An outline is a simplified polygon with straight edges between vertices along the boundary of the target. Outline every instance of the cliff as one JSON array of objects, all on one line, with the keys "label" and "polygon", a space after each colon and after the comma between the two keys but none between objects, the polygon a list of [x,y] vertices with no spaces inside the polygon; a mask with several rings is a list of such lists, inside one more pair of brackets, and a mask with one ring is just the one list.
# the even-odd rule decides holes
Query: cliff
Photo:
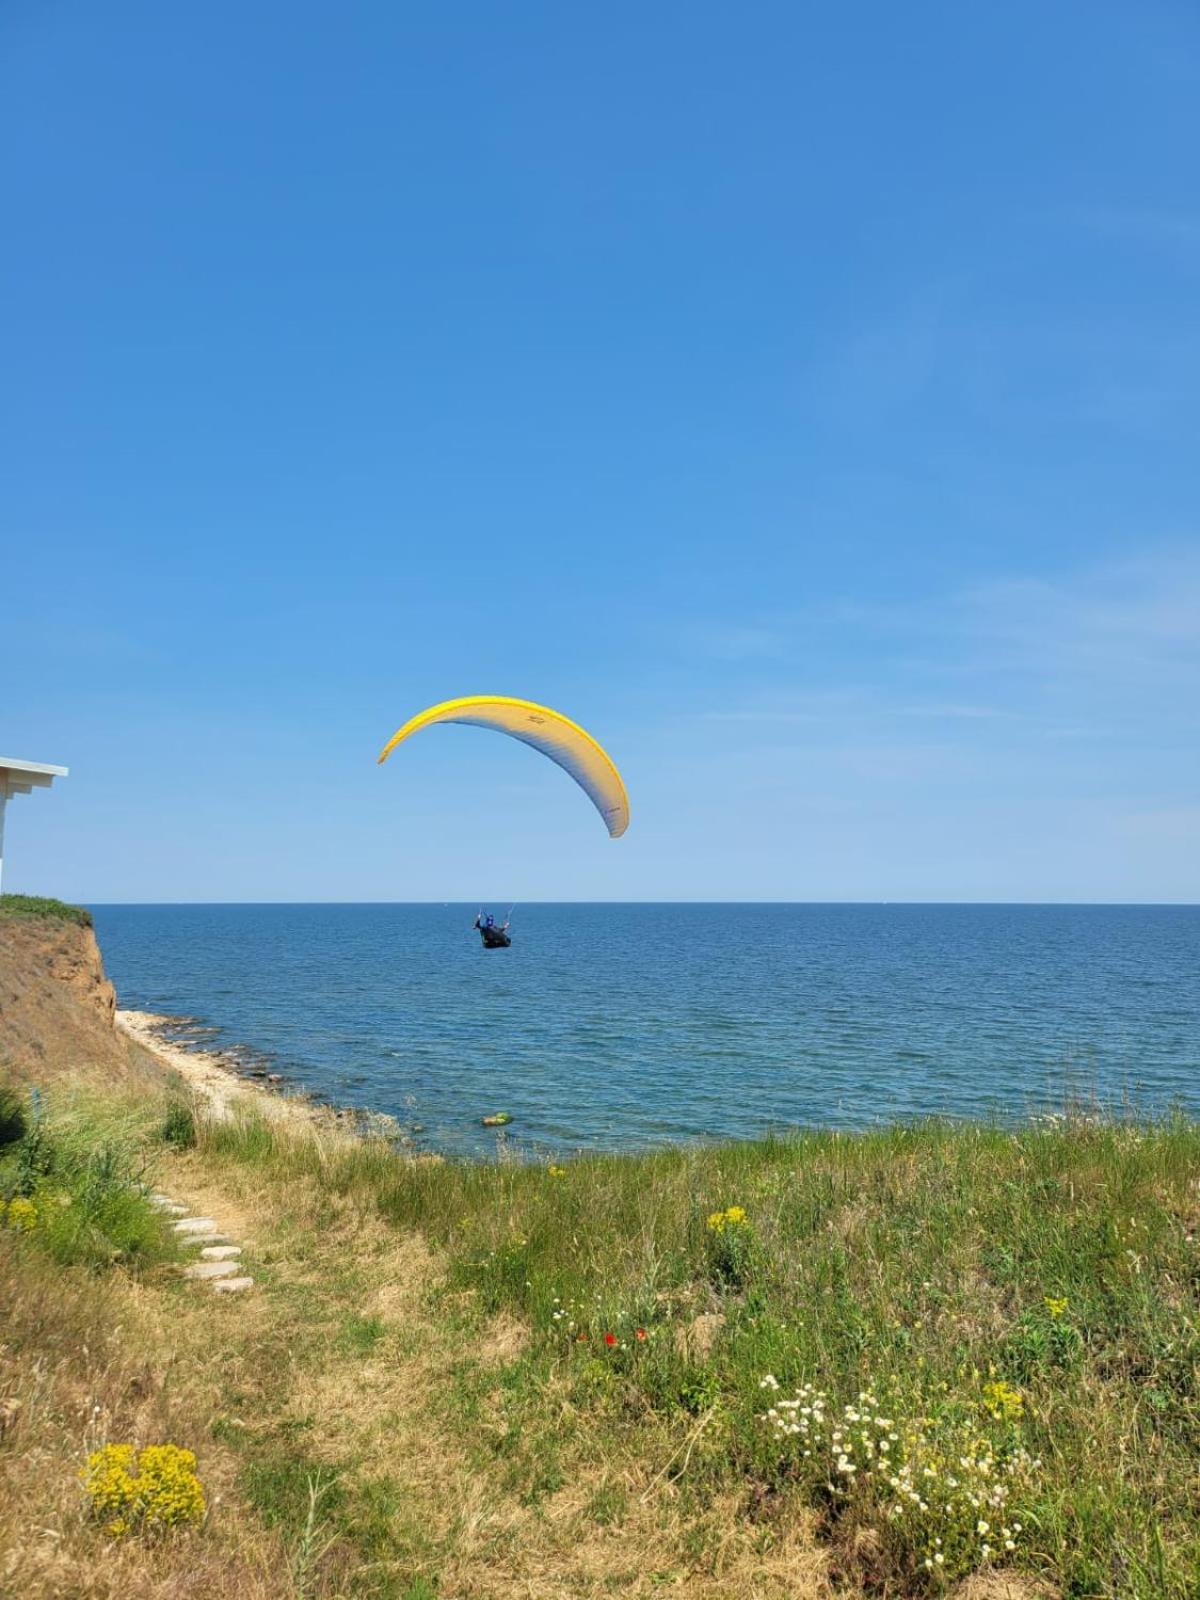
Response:
[{"label": "cliff", "polygon": [[140,1062],[115,1026],[115,992],[105,973],[94,931],[85,920],[70,920],[54,915],[18,915],[0,911],[0,1077],[41,1084],[68,1077],[113,1080],[140,1070]]}]

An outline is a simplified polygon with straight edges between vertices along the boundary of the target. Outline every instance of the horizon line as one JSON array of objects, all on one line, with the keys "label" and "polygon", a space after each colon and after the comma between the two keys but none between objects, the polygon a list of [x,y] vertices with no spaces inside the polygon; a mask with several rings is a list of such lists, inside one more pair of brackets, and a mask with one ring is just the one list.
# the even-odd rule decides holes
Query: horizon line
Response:
[{"label": "horizon line", "polygon": [[[703,906],[906,907],[1149,908],[1200,909],[1199,901],[1174,900],[992,899],[796,899],[784,898],[758,898],[620,899],[612,898],[545,900],[540,899],[512,900],[512,906]],[[81,900],[73,902],[87,909],[148,907],[356,907],[371,906],[440,907],[483,905],[490,903],[473,899],[268,900]],[[508,895],[493,895],[490,904],[509,900]]]}]

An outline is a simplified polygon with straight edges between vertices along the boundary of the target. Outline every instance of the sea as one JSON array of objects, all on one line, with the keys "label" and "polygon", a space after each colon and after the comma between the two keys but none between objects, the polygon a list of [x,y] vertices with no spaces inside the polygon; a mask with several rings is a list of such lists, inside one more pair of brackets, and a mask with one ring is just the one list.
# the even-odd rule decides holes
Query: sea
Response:
[{"label": "sea", "polygon": [[[395,1117],[416,1146],[464,1157],[495,1156],[498,1147],[532,1158],[582,1151],[628,1151],[818,1127],[856,1130],[929,1118],[1019,1121],[1083,1110],[1147,1117],[1200,1110],[1200,907],[875,904],[570,904],[517,905],[509,950],[485,951],[472,927],[477,907],[450,904],[125,905],[92,907],[102,950],[122,1006],[190,1019],[182,1031],[205,1047],[231,1051],[248,1071],[279,1073],[286,1091]],[[480,1120],[500,1111],[513,1119],[499,1135]]]}]

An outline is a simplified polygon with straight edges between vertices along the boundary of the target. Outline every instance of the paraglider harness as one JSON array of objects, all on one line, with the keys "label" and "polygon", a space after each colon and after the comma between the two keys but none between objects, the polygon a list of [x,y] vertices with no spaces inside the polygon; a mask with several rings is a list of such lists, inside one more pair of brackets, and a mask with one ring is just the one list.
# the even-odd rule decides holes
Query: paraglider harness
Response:
[{"label": "paraglider harness", "polygon": [[484,949],[508,948],[512,943],[508,932],[509,922],[507,921],[501,926],[496,925],[493,916],[489,913],[486,917],[480,910],[473,927],[480,932],[482,942]]}]

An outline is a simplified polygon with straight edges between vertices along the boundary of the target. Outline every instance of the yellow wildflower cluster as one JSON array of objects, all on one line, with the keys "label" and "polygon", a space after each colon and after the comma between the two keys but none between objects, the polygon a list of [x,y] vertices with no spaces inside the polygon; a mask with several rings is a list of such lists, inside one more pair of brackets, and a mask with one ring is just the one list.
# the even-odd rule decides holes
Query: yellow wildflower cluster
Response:
[{"label": "yellow wildflower cluster", "polygon": [[17,1196],[6,1204],[0,1200],[0,1221],[19,1231],[28,1232],[34,1229],[37,1223],[37,1209],[31,1200]]},{"label": "yellow wildflower cluster", "polygon": [[1003,1381],[997,1380],[984,1385],[982,1391],[984,1409],[995,1420],[1006,1422],[1015,1422],[1023,1416],[1025,1407],[1023,1397],[1019,1390]]},{"label": "yellow wildflower cluster", "polygon": [[193,1452],[171,1444],[145,1446],[136,1458],[134,1446],[127,1444],[109,1444],[91,1454],[82,1477],[95,1516],[103,1522],[105,1531],[116,1538],[133,1531],[151,1532],[194,1525],[202,1521],[206,1510],[203,1489],[195,1471],[196,1458]]},{"label": "yellow wildflower cluster", "polygon": [[1045,1308],[1051,1317],[1057,1320],[1064,1316],[1069,1306],[1068,1297],[1044,1296],[1044,1302]]},{"label": "yellow wildflower cluster", "polygon": [[551,1178],[560,1179],[566,1177],[566,1168],[560,1165],[552,1164],[548,1166],[548,1174]]},{"label": "yellow wildflower cluster", "polygon": [[747,1222],[747,1214],[744,1208],[734,1205],[723,1211],[717,1211],[709,1214],[706,1225],[709,1231],[718,1234],[722,1234],[730,1227],[735,1228]]}]

